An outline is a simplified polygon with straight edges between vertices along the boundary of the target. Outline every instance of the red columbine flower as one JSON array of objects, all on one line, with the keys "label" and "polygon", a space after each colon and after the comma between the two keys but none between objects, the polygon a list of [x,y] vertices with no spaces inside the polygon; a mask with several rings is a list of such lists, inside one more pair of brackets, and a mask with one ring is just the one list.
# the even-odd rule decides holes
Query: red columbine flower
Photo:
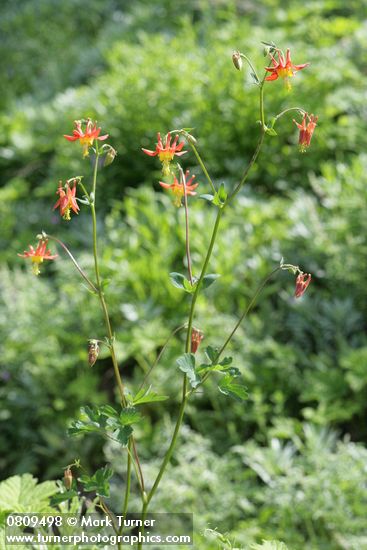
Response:
[{"label": "red columbine flower", "polygon": [[313,133],[316,127],[317,123],[318,117],[313,115],[314,114],[309,115],[305,112],[302,122],[300,123],[293,119],[293,122],[296,124],[300,131],[299,138],[299,148],[301,152],[305,152],[310,145]]},{"label": "red columbine flower", "polygon": [[53,208],[54,210],[59,207],[60,211],[60,215],[66,220],[70,220],[70,210],[73,210],[77,215],[80,209],[76,200],[76,180],[73,180],[73,186],[71,189],[68,182],[65,185],[65,191],[61,184],[63,182],[59,182],[59,187],[56,193],[59,194],[59,198]]},{"label": "red columbine flower", "polygon": [[169,131],[164,140],[164,146],[160,134],[158,131],[157,136],[157,143],[155,151],[148,150],[143,148],[143,152],[150,156],[159,156],[159,160],[162,162],[163,170],[163,174],[168,177],[171,173],[170,168],[170,163],[173,159],[174,155],[181,156],[188,151],[181,151],[184,146],[184,142],[177,144],[179,137],[178,133],[171,144],[171,135]]},{"label": "red columbine flower", "polygon": [[192,330],[191,339],[191,352],[195,354],[201,342],[204,338],[204,336],[203,332],[197,329],[193,328]]},{"label": "red columbine flower", "polygon": [[24,252],[24,254],[18,254],[18,256],[25,258],[31,258],[32,264],[32,270],[35,275],[39,275],[40,271],[39,268],[39,264],[46,260],[54,260],[59,255],[52,255],[50,251],[46,249],[48,241],[47,239],[40,239],[36,249],[34,249],[32,245],[29,245],[29,250]]},{"label": "red columbine flower", "polygon": [[[185,174],[186,185],[184,186],[183,182],[179,182],[174,175],[174,180],[172,184],[168,184],[160,181],[159,184],[163,187],[172,191],[175,197],[174,203],[176,207],[181,207],[182,198],[185,194],[188,195],[196,195],[195,190],[199,184],[192,184],[195,177],[194,174],[188,181],[187,179],[189,175],[189,170],[187,170]],[[186,188],[186,193],[184,192]]]},{"label": "red columbine flower", "polygon": [[[69,141],[75,141],[79,139],[81,144],[83,148],[83,157],[89,156],[89,147],[93,146],[94,139],[102,141],[108,138],[108,134],[102,135],[104,136],[99,136],[101,129],[96,127],[96,121],[94,125],[89,117],[86,122],[80,120],[74,121],[75,128],[73,131],[73,136],[63,135]],[[83,133],[82,126],[83,123],[85,123],[85,130]]]},{"label": "red columbine flower", "polygon": [[291,60],[290,51],[291,50],[287,49],[285,59],[283,52],[277,48],[276,52],[278,55],[278,62],[275,58],[270,52],[269,54],[273,65],[264,69],[272,74],[268,76],[264,80],[271,81],[276,80],[280,77],[284,79],[288,90],[292,87],[289,81],[289,78],[294,76],[294,73],[304,68],[310,64],[308,63],[298,65],[294,65]]},{"label": "red columbine flower", "polygon": [[298,298],[302,296],[306,290],[311,281],[311,274],[300,272],[296,279],[295,297]]}]

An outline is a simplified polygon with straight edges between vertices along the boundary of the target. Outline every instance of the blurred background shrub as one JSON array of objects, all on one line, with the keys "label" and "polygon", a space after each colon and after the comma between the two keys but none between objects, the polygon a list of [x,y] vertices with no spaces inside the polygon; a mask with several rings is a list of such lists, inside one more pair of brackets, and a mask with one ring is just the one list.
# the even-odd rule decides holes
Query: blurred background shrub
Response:
[{"label": "blurred background shrub", "polygon": [[[61,476],[62,468],[78,456],[90,471],[110,459],[116,470],[112,502],[119,509],[123,479],[121,458],[113,447],[91,437],[82,441],[66,439],[66,428],[81,406],[114,400],[113,371],[105,354],[91,370],[87,365],[86,340],[105,336],[98,305],[80,282],[74,269],[63,257],[35,279],[17,256],[42,228],[68,242],[86,270],[92,271],[89,221],[84,211],[68,224],[52,212],[58,180],[90,172],[90,165],[61,135],[71,131],[73,119],[89,116],[97,119],[119,153],[113,165],[101,173],[99,215],[104,277],[111,280],[107,291],[118,343],[118,358],[128,386],[135,388],[172,330],[186,320],[188,303],[169,281],[168,272],[181,270],[184,259],[183,214],[158,187],[159,164],[141,153],[141,147],[153,148],[157,131],[193,126],[199,147],[215,180],[232,187],[252,154],[257,133],[257,93],[247,70],[236,73],[230,59],[233,48],[245,51],[260,69],[266,63],[260,41],[272,40],[283,48],[291,47],[295,63],[312,62],[309,68],[296,76],[291,94],[278,81],[266,87],[267,117],[293,104],[320,115],[311,150],[303,156],[297,150],[297,131],[290,117],[281,119],[277,128],[279,136],[267,138],[260,161],[233,209],[226,214],[210,270],[222,276],[199,302],[195,324],[204,331],[206,345],[225,337],[261,281],[282,258],[313,273],[313,283],[302,301],[293,300],[293,280],[284,273],[273,280],[236,336],[231,351],[250,391],[247,404],[228,403],[212,383],[190,403],[180,446],[156,502],[156,510],[170,509],[173,495],[178,506],[200,517],[200,531],[210,526],[229,533],[242,545],[272,537],[285,541],[291,549],[367,549],[365,472],[367,356],[366,317],[367,204],[366,103],[367,22],[364,2],[314,1],[303,4],[295,0],[282,4],[276,0],[155,2],[90,1],[87,8],[78,0],[2,2],[0,171],[1,259],[0,314],[0,440],[2,477],[29,472],[44,480]],[[170,396],[169,402],[146,407],[146,423],[139,426],[139,447],[145,469],[153,476],[172,430],[179,394],[179,377],[173,362],[182,350],[183,335],[178,333],[150,378],[155,390]],[[193,262],[198,271],[213,223],[213,211],[203,202],[190,199]],[[207,187],[193,155],[187,154],[183,164],[195,172],[203,193]],[[213,542],[198,536],[197,548],[213,548]]]}]

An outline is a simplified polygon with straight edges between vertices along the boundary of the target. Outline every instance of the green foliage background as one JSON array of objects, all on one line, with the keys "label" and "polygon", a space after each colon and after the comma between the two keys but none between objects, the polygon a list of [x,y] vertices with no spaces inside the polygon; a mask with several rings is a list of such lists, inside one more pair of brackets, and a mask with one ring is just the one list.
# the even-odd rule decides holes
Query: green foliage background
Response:
[{"label": "green foliage background", "polygon": [[[146,1],[90,0],[87,7],[79,0],[7,0],[1,7],[0,182],[1,247],[0,308],[0,465],[2,478],[28,471],[42,480],[61,477],[62,468],[78,456],[91,473],[108,459],[117,472],[113,482],[112,504],[119,509],[124,481],[120,451],[92,437],[77,441],[68,439],[65,430],[82,405],[99,405],[115,398],[111,363],[104,354],[91,370],[87,365],[86,340],[105,336],[99,308],[64,257],[43,270],[42,277],[35,279],[17,256],[42,228],[68,242],[85,269],[92,271],[89,219],[84,211],[68,224],[52,212],[58,180],[90,172],[89,161],[82,161],[79,149],[61,138],[71,131],[73,119],[89,116],[98,120],[118,151],[117,161],[102,173],[99,181],[101,250],[104,276],[111,280],[107,291],[118,343],[118,358],[128,386],[135,389],[170,332],[187,318],[188,300],[170,284],[168,272],[184,270],[184,215],[158,187],[159,163],[141,154],[141,147],[152,147],[158,130],[164,133],[170,128],[195,127],[198,145],[216,182],[234,186],[253,151],[257,134],[257,91],[248,72],[236,73],[230,59],[233,48],[247,53],[260,69],[264,64],[260,40],[291,48],[295,63],[312,62],[309,68],[296,75],[290,95],[279,81],[266,86],[266,109],[268,118],[292,104],[319,115],[319,123],[309,153],[302,155],[297,150],[297,132],[290,116],[278,122],[278,137],[268,137],[260,160],[232,211],[226,214],[210,269],[222,276],[199,301],[195,323],[204,331],[206,344],[220,344],[257,288],[258,283],[282,258],[314,273],[312,285],[302,301],[293,300],[293,280],[284,273],[268,286],[254,312],[237,334],[231,350],[250,392],[246,404],[229,402],[212,383],[190,403],[182,437],[171,466],[154,503],[156,510],[180,509],[196,513],[199,532],[216,527],[245,548],[267,537],[282,540],[292,549],[367,549],[366,422],[367,352],[366,323],[367,198],[366,107],[367,26],[365,1],[296,1]],[[171,434],[179,397],[180,377],[174,361],[182,352],[183,335],[178,334],[151,378],[154,389],[171,397],[168,402],[148,405],[137,435],[145,469],[152,480]],[[211,232],[214,212],[205,202],[190,199],[193,261],[197,273]],[[184,166],[196,172],[203,193],[208,190],[192,153],[184,156]],[[198,534],[197,549],[229,547]]]}]

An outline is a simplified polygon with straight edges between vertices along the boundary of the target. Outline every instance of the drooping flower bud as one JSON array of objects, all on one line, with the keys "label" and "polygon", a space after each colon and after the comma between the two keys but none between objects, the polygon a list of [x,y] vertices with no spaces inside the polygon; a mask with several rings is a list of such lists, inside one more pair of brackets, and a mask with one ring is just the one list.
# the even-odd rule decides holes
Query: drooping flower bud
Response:
[{"label": "drooping flower bud", "polygon": [[192,134],[188,133],[185,136],[188,142],[193,144],[195,145],[197,144],[197,140]]},{"label": "drooping flower bud", "polygon": [[92,367],[95,363],[97,361],[100,349],[99,346],[98,341],[99,340],[91,339],[88,344],[88,361],[90,366]]},{"label": "drooping flower bud", "polygon": [[103,165],[107,166],[111,164],[114,160],[117,154],[117,151],[111,146],[110,145],[108,151],[106,155],[105,164]]},{"label": "drooping flower bud", "polygon": [[63,480],[65,486],[67,490],[70,490],[72,486],[73,478],[72,472],[70,468],[68,467],[66,470],[65,468]]},{"label": "drooping flower bud", "polygon": [[195,328],[192,329],[191,340],[191,352],[195,354],[200,344],[204,337],[204,336],[203,332]]},{"label": "drooping flower bud", "polygon": [[232,55],[232,60],[234,65],[237,70],[241,71],[243,66],[243,63],[240,52],[238,51],[234,51]]},{"label": "drooping flower bud", "polygon": [[[117,152],[112,146],[108,144],[104,144],[101,149],[99,155],[99,168],[102,168],[107,166],[111,164],[114,160],[117,154]],[[95,158],[94,157],[93,162],[95,162]]]},{"label": "drooping flower bud", "polygon": [[302,296],[306,290],[311,281],[311,274],[300,272],[296,279],[295,297],[298,298]]}]

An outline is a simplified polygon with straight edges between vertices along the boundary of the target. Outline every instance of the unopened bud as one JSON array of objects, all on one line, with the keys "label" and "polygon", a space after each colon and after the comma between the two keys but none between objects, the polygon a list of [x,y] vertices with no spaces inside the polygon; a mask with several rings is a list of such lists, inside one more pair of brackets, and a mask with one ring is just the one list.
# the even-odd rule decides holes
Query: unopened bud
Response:
[{"label": "unopened bud", "polygon": [[197,141],[195,137],[191,134],[187,133],[186,136],[185,136],[188,142],[194,144],[194,145],[197,144]]},{"label": "unopened bud", "polygon": [[71,471],[69,467],[64,471],[64,474],[63,481],[67,490],[69,490],[71,489],[73,480],[73,476]]},{"label": "unopened bud", "polygon": [[191,352],[195,354],[202,340],[203,340],[204,336],[203,332],[197,329],[193,328],[192,330],[191,339]]},{"label": "unopened bud", "polygon": [[306,273],[300,272],[296,279],[295,297],[298,298],[302,296],[305,292],[311,281],[312,276],[311,275]]},{"label": "unopened bud", "polygon": [[234,65],[237,70],[241,71],[243,64],[243,63],[240,52],[239,51],[235,51],[232,55],[232,60]]},{"label": "unopened bud", "polygon": [[[106,147],[107,151],[104,162],[104,166],[107,166],[111,164],[114,160],[117,154],[117,151],[111,146],[109,145]],[[108,150],[107,148],[108,146]]]},{"label": "unopened bud", "polygon": [[95,363],[97,361],[100,349],[99,346],[98,341],[94,339],[90,339],[88,345],[88,361],[90,366],[92,367]]}]

